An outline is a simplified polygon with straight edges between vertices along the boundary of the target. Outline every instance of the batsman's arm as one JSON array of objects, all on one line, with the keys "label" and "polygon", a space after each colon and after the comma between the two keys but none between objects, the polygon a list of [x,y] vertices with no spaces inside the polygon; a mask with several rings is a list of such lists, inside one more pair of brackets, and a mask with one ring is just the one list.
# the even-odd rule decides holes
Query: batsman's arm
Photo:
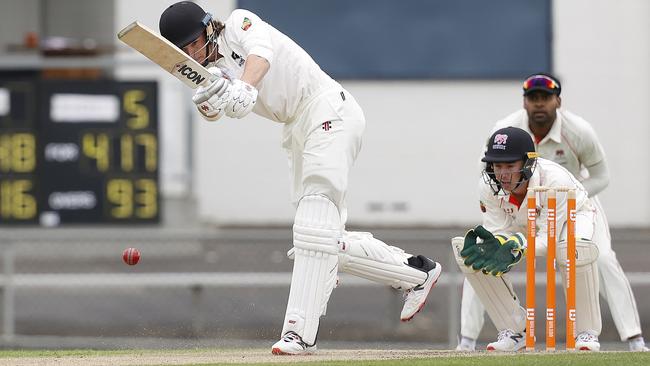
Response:
[{"label": "batsman's arm", "polygon": [[270,63],[263,57],[251,54],[247,58],[245,66],[244,71],[241,77],[241,80],[255,87],[257,87],[260,82],[264,77],[270,68]]}]

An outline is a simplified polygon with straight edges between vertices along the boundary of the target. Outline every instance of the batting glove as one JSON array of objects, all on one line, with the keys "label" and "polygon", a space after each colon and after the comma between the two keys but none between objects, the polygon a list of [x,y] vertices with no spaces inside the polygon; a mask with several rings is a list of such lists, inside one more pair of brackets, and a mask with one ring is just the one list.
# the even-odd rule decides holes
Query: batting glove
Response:
[{"label": "batting glove", "polygon": [[230,96],[229,92],[232,84],[226,79],[219,68],[215,67],[212,67],[208,69],[213,76],[213,80],[211,84],[206,87],[199,87],[195,93],[192,99],[198,110],[207,121],[215,121],[223,116]]},{"label": "batting glove", "polygon": [[239,79],[235,79],[232,84],[232,88],[229,90],[230,94],[227,102],[226,111],[226,115],[233,118],[241,118],[251,112],[255,105],[258,94],[258,90],[251,85]]}]

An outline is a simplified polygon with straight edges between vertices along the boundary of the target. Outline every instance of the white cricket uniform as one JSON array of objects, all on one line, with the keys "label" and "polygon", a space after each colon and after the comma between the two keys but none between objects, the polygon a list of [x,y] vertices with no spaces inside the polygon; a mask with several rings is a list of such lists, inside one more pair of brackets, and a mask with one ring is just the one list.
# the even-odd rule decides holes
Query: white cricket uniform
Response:
[{"label": "white cricket uniform", "polygon": [[[407,290],[424,283],[429,276],[427,272],[408,265],[409,254],[398,248],[389,246],[368,233],[349,233],[344,230],[347,213],[345,201],[349,172],[360,150],[365,123],[364,114],[352,95],[320,69],[311,57],[296,43],[249,11],[238,9],[225,21],[225,27],[217,39],[219,53],[224,56],[215,63],[231,77],[240,78],[244,70],[246,60],[252,53],[269,61],[270,68],[257,87],[259,92],[254,112],[273,121],[284,123],[283,146],[287,151],[293,176],[293,198],[298,207],[294,224],[294,268],[282,335],[295,332],[309,345],[315,343],[320,316],[324,315],[337,271],[342,271],[380,283]],[[404,314],[423,305],[417,291],[406,295]],[[282,339],[274,347],[285,347]],[[337,212],[333,214],[330,205],[336,206]]]},{"label": "white cricket uniform", "polygon": [[[600,163],[605,159],[604,151],[591,125],[581,117],[567,111],[557,110],[557,118],[548,134],[540,141],[536,142],[536,148],[540,156],[560,164],[581,181],[588,178],[587,168]],[[599,213],[598,225],[602,226],[605,234],[595,242],[599,249],[598,265],[600,280],[600,293],[608,303],[616,327],[622,341],[642,333],[636,302],[629,282],[623,271],[611,246],[611,237],[606,216],[597,196],[593,195],[591,201]],[[484,309],[470,285],[466,281],[463,292],[461,315],[461,335],[477,340],[484,321]],[[535,141],[534,136],[528,125],[528,114],[522,109],[497,122],[493,131],[510,126],[521,128],[529,133]]]},{"label": "white cricket uniform", "polygon": [[[593,242],[604,240],[607,235],[605,227],[602,223],[602,216],[593,204],[582,184],[564,168],[553,162],[539,157],[533,174],[529,181],[528,187],[540,186],[559,187],[576,187],[576,237]],[[519,202],[512,196],[503,194],[495,195],[493,189],[481,178],[479,185],[479,191],[481,206],[483,213],[483,226],[491,232],[509,235],[527,232],[528,211],[526,202]],[[537,192],[536,197],[537,206],[536,227],[536,256],[545,256],[547,251],[547,227],[548,229],[547,192]],[[579,303],[587,299],[578,297],[576,309],[595,309],[592,314],[577,314],[576,332],[591,331],[599,334],[601,330],[600,311],[598,300],[593,304],[585,305]],[[566,240],[567,231],[566,200],[566,192],[557,192],[556,215],[557,239],[558,243]],[[586,317],[594,320],[591,322],[583,322]],[[592,324],[593,328],[589,327],[585,328],[585,324]],[[577,288],[585,285],[577,283]],[[594,299],[598,298],[594,289]]]},{"label": "white cricket uniform", "polygon": [[325,195],[336,204],[340,212],[343,225],[347,216],[345,201],[349,171],[354,162],[361,147],[362,134],[365,128],[365,117],[360,107],[350,93],[343,89],[341,85],[326,74],[306,52],[291,39],[249,11],[237,8],[225,22],[225,28],[217,39],[219,53],[225,56],[218,60],[216,65],[227,70],[235,77],[239,78],[243,72],[246,58],[252,54],[262,57],[270,63],[270,68],[258,86],[259,95],[253,112],[276,122],[284,123],[283,146],[287,151],[293,176],[293,198],[295,203],[305,195]]}]

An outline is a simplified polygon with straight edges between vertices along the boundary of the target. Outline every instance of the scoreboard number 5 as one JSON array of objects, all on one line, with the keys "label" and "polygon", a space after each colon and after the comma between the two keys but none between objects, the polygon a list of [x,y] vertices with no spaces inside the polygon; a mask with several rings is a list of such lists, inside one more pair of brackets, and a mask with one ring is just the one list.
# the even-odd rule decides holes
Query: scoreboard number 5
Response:
[{"label": "scoreboard number 5", "polygon": [[147,128],[149,125],[149,112],[146,106],[139,103],[144,100],[146,95],[144,91],[140,90],[129,90],[124,93],[123,102],[124,110],[134,117],[129,118],[126,123],[129,128],[134,130]]}]

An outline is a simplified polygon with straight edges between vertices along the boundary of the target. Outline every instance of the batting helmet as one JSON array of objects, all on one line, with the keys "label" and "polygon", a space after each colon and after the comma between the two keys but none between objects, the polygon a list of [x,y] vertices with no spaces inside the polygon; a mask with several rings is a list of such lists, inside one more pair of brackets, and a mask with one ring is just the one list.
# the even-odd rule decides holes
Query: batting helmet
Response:
[{"label": "batting helmet", "polygon": [[198,38],[212,22],[212,15],[206,12],[198,5],[189,1],[181,1],[170,6],[162,13],[159,22],[159,27],[161,35],[180,48],[183,48]]}]

